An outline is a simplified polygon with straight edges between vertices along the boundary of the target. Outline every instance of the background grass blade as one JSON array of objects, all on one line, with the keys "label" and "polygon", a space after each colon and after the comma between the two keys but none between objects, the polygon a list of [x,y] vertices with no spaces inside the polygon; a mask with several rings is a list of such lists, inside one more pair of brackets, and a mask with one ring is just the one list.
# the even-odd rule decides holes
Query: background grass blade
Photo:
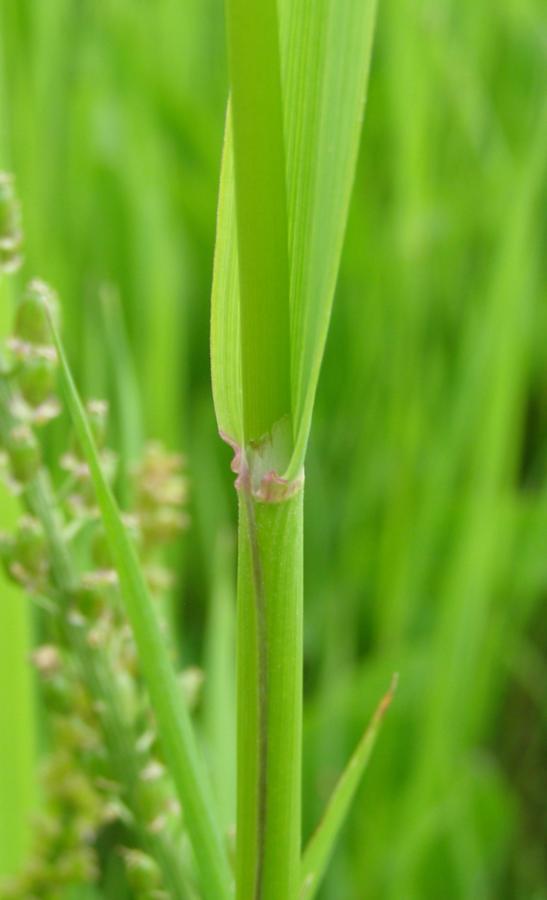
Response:
[{"label": "background grass blade", "polygon": [[113,386],[113,424],[116,429],[116,446],[120,448],[120,453],[125,470],[123,476],[128,477],[128,471],[138,458],[144,442],[142,416],[136,369],[124,321],[122,305],[116,289],[111,285],[105,285],[101,294],[101,300],[104,323],[104,331],[108,347],[109,364],[112,371],[111,379]]},{"label": "background grass blade", "polygon": [[222,841],[213,811],[213,803],[203,770],[191,724],[172,665],[168,657],[165,642],[132,544],[121,519],[116,503],[102,472],[93,438],[58,335],[52,323],[55,342],[59,355],[62,384],[77,436],[88,463],[112,554],[118,574],[128,617],[133,630],[141,664],[158,724],[159,733],[184,812],[186,824],[198,866],[204,897],[219,900],[231,896],[231,875]]},{"label": "background grass blade", "polygon": [[316,830],[310,839],[303,853],[301,869],[301,883],[300,900],[311,900],[320,888],[323,875],[329,862],[337,838],[346,818],[352,801],[358,788],[380,730],[383,718],[393,698],[397,680],[395,676],[388,692],[381,700],[370,723],[335,787],[324,814]]},{"label": "background grass blade", "polygon": [[209,643],[206,649],[206,680],[204,692],[204,728],[211,765],[211,769],[220,818],[226,835],[234,836],[236,807],[235,796],[236,749],[235,728],[236,716],[234,642],[236,626],[235,621],[234,548],[227,532],[219,536],[218,544],[215,548],[211,588],[210,624],[208,630]]}]

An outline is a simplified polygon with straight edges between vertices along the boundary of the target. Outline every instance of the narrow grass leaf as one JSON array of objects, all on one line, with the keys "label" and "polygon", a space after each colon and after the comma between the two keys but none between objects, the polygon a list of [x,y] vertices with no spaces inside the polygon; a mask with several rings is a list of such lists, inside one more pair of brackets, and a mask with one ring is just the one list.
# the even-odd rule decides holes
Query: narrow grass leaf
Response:
[{"label": "narrow grass leaf", "polygon": [[184,812],[186,824],[199,870],[204,897],[219,900],[230,897],[231,874],[218,827],[214,817],[210,790],[203,771],[190,718],[183,701],[175,672],[167,654],[165,642],[134,548],[123,523],[115,500],[103,474],[93,437],[58,334],[52,322],[53,335],[59,356],[61,380],[76,433],[89,466],[108,540],[120,581],[122,594],[139,653],[140,660],[158,725],[159,733]]},{"label": "narrow grass leaf", "polygon": [[376,7],[376,0],[282,0],[280,16],[282,24],[285,125],[287,140],[289,240],[291,274],[292,401],[295,426],[295,447],[287,477],[294,478],[303,464],[310,429],[315,396],[337,278],[360,139],[370,62]]},{"label": "narrow grass leaf", "polygon": [[205,683],[203,701],[203,713],[204,731],[207,741],[220,820],[226,833],[233,829],[236,815],[235,784],[236,762],[236,738],[235,731],[236,715],[234,646],[236,629],[235,616],[236,609],[233,580],[233,542],[229,533],[221,532],[217,537],[212,566],[211,601],[205,658],[207,677]]},{"label": "narrow grass leaf", "polygon": [[219,431],[240,446],[244,444],[241,358],[240,344],[239,295],[239,279],[236,230],[235,225],[235,204],[232,133],[230,109],[228,104],[218,206],[214,269],[211,304],[211,369],[213,397]]},{"label": "narrow grass leaf", "polygon": [[301,885],[300,900],[311,900],[319,888],[338,836],[369,760],[380,729],[384,715],[392,701],[398,677],[394,676],[389,690],[380,702],[369,725],[347,765],[334,790],[322,819],[304,851],[301,868]]},{"label": "narrow grass leaf", "polygon": [[121,471],[118,477],[121,502],[130,495],[129,483],[131,466],[136,462],[143,445],[143,430],[141,406],[137,375],[126,328],[119,294],[113,285],[105,285],[101,293],[101,304],[105,335],[108,346],[111,390],[114,400],[114,410],[113,423],[116,434],[116,446],[120,452]]}]

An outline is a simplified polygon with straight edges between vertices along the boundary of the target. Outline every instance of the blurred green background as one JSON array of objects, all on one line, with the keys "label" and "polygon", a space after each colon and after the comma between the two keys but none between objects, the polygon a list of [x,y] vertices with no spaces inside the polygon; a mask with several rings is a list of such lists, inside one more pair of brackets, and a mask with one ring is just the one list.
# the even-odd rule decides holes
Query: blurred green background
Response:
[{"label": "blurred green background", "polygon": [[[546,59],[547,23],[537,0],[382,0],[362,146],[339,287],[321,383],[307,473],[305,826],[309,833],[345,760],[394,669],[400,672],[400,688],[321,896],[323,900],[450,900],[454,898],[547,898],[546,860],[547,665],[541,651],[547,636],[547,328],[545,227],[547,142]],[[113,406],[113,441],[130,454],[143,432],[187,453],[192,482],[192,526],[181,554],[176,610],[185,661],[200,663],[227,631],[213,598],[232,588],[235,505],[228,451],[216,436],[209,378],[208,325],[216,198],[227,87],[222,0],[0,0],[0,164],[16,173],[26,229],[26,278],[36,274],[54,284],[62,297],[67,345],[84,393],[109,397]],[[0,697],[12,701],[16,683],[24,694],[28,609],[2,585],[0,628],[8,636],[0,665]],[[29,746],[23,699],[14,709],[8,742],[14,751],[14,770],[0,776],[5,795]],[[23,851],[25,831],[0,811],[0,864],[8,871]],[[110,297],[120,296],[142,407],[142,417],[129,367],[121,366]],[[0,526],[14,515],[2,494]]]}]

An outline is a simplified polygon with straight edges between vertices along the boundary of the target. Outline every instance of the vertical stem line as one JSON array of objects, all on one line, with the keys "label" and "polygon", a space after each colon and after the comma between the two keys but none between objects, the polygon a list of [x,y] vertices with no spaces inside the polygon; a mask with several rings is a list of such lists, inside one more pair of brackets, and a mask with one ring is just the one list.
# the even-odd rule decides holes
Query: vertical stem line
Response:
[{"label": "vertical stem line", "polygon": [[301,833],[302,647],[303,493],[279,504],[259,503],[241,491],[238,586],[238,778],[236,879],[238,900],[292,900],[297,896]]},{"label": "vertical stem line", "polygon": [[257,524],[253,500],[248,492],[243,492],[245,506],[255,606],[256,628],[257,694],[257,749],[258,753],[257,768],[257,844],[255,870],[255,883],[254,892],[255,900],[261,900],[265,850],[265,839],[267,808],[268,723],[268,635],[264,578],[258,540]]}]

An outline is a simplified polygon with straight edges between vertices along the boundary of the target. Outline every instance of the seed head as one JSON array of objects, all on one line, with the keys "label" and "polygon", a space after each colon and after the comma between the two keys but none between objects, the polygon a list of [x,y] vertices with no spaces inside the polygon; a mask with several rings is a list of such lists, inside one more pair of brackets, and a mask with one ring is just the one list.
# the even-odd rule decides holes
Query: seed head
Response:
[{"label": "seed head", "polygon": [[55,355],[40,353],[32,353],[27,356],[21,364],[17,373],[17,383],[25,402],[34,408],[40,407],[52,396],[55,389],[56,380],[57,360]]},{"label": "seed head", "polygon": [[31,516],[26,515],[21,518],[16,536],[13,556],[12,571],[19,580],[30,588],[41,583],[49,569],[49,560],[47,544],[43,529],[39,522]]},{"label": "seed head", "polygon": [[59,316],[58,300],[54,291],[43,281],[34,278],[29,284],[19,301],[16,312],[15,325],[15,336],[23,345],[28,344],[36,346],[51,347],[52,339],[49,317],[52,316],[56,321]]},{"label": "seed head", "polygon": [[34,478],[41,464],[41,453],[39,444],[33,431],[29,426],[22,424],[14,427],[9,436],[7,449],[12,477],[20,484],[27,484]]},{"label": "seed head", "polygon": [[9,578],[13,578],[13,574],[11,568],[13,561],[15,542],[13,537],[3,532],[0,532],[0,562],[6,574]]},{"label": "seed head", "polygon": [[139,893],[145,891],[149,892],[158,889],[161,885],[161,874],[157,865],[153,859],[147,854],[137,849],[125,849],[121,851],[125,862],[129,882],[134,891]]},{"label": "seed head", "polygon": [[20,206],[16,195],[13,176],[4,172],[0,172],[0,273],[8,274],[14,272],[20,267],[22,260],[21,250],[22,244],[22,234]]},{"label": "seed head", "polygon": [[103,400],[94,399],[89,401],[86,406],[88,419],[96,444],[100,450],[104,447],[106,439],[108,422],[108,403]]},{"label": "seed head", "polygon": [[32,662],[39,673],[45,678],[50,678],[58,673],[61,667],[61,659],[58,648],[54,645],[42,645],[36,649],[32,655]]}]

